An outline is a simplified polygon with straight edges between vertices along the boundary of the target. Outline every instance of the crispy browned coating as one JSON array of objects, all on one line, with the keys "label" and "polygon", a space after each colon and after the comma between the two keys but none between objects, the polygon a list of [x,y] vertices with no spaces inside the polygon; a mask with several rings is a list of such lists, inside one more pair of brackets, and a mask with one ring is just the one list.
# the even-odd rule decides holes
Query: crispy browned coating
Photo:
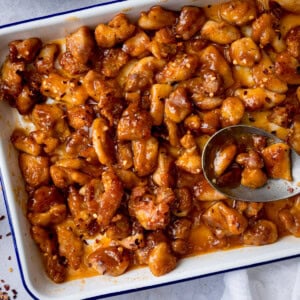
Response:
[{"label": "crispy browned coating", "polygon": [[[60,40],[43,42],[37,37],[11,41],[8,46],[8,54],[1,67],[0,82],[0,97],[6,101],[31,123],[27,128],[16,128],[11,135],[11,142],[19,152],[19,164],[28,194],[27,215],[31,228],[31,235],[41,251],[48,276],[56,283],[69,280],[72,273],[83,276],[82,270],[93,268],[101,274],[120,275],[133,265],[148,265],[153,275],[160,276],[173,270],[180,258],[196,253],[245,245],[262,245],[275,242],[286,233],[300,237],[299,198],[295,197],[273,203],[248,203],[227,198],[212,187],[205,178],[202,169],[202,151],[208,138],[218,130],[228,126],[242,123],[251,124],[275,133],[285,141],[271,146],[263,136],[254,136],[248,140],[241,137],[239,144],[229,138],[222,146],[214,163],[217,183],[224,187],[239,183],[251,188],[257,188],[265,184],[269,177],[291,179],[289,153],[290,146],[300,153],[300,129],[299,16],[267,1],[250,1],[233,0],[205,7],[185,6],[178,11],[172,11],[162,6],[155,6],[141,13],[135,21],[124,13],[116,14],[109,22],[97,24],[94,28],[81,26]],[[276,1],[288,7],[295,1]]]}]

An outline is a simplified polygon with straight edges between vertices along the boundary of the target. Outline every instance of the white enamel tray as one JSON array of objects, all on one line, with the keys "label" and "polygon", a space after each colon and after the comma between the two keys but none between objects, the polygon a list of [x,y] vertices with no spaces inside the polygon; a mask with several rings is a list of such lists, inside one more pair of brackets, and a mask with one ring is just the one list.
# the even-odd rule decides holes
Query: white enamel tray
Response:
[{"label": "white enamel tray", "polygon": [[[230,270],[269,262],[281,259],[294,257],[300,254],[300,240],[290,236],[286,237],[271,245],[256,247],[247,247],[225,251],[220,251],[181,260],[175,270],[161,277],[154,277],[148,268],[141,268],[130,271],[119,277],[99,276],[57,284],[53,283],[46,275],[40,257],[39,251],[30,237],[29,226],[24,215],[26,196],[23,183],[18,166],[17,154],[9,140],[11,134],[19,121],[16,111],[12,109],[1,100],[0,105],[0,159],[1,181],[3,188],[3,194],[13,235],[16,254],[23,283],[30,296],[35,299],[59,299],[70,300],[105,297],[111,295],[172,283]],[[178,9],[185,4],[203,6],[220,1],[188,0],[183,1],[171,0],[167,1],[143,0],[129,0],[127,1],[113,1],[107,4],[102,4],[82,9],[9,25],[0,26],[0,58],[2,62],[7,52],[7,45],[10,41],[34,36],[39,37],[46,41],[62,37],[71,32],[82,25],[95,26],[101,22],[107,22],[117,13],[124,12],[131,18],[136,18],[140,12],[148,9],[152,6],[158,4],[170,9]]]}]

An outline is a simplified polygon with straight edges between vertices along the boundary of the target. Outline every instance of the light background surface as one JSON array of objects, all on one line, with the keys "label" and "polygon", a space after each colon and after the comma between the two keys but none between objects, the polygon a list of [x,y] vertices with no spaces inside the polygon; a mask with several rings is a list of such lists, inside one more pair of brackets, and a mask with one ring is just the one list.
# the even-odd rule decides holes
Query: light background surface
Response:
[{"label": "light background surface", "polygon": [[[266,265],[222,274],[215,275],[180,283],[166,286],[108,298],[111,300],[160,300],[164,299],[173,300],[188,300],[192,299],[203,300],[283,300],[287,299],[296,300],[300,300],[300,258],[296,258]],[[92,5],[102,2],[108,2],[110,1],[90,0],[21,0],[0,0],[0,26],[5,24],[38,17]],[[0,293],[5,292],[9,295],[11,299],[30,300],[31,298],[23,287],[18,268],[4,203],[1,194],[0,199]]]}]

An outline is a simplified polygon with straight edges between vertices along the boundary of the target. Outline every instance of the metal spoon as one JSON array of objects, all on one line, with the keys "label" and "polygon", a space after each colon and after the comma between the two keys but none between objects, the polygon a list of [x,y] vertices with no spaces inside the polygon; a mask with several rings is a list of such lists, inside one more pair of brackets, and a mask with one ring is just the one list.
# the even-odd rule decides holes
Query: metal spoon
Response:
[{"label": "metal spoon", "polygon": [[223,128],[214,134],[208,141],[203,149],[202,158],[202,165],[204,174],[211,186],[229,198],[233,198],[238,200],[260,202],[268,202],[287,198],[296,195],[300,192],[300,157],[292,148],[290,152],[291,166],[291,170],[293,181],[289,181],[280,179],[268,179],[267,184],[260,188],[253,189],[240,185],[231,188],[229,187],[221,187],[216,184],[216,177],[214,171],[214,166],[213,162],[216,154],[221,145],[231,138],[239,138],[242,136],[248,136],[255,135],[268,137],[267,138],[270,143],[284,142],[274,135],[255,127],[244,125],[236,125]]}]

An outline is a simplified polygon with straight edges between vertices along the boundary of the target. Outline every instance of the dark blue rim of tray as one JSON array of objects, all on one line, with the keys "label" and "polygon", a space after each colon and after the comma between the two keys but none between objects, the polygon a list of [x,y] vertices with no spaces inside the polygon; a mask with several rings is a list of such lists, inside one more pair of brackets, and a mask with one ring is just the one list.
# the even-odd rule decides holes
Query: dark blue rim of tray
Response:
[{"label": "dark blue rim of tray", "polygon": [[0,29],[11,27],[22,24],[40,20],[46,19],[58,16],[64,15],[81,11],[94,8],[113,4],[122,2],[126,2],[128,0],[112,0],[104,3],[100,3],[82,7],[74,9],[64,11],[46,15],[28,19],[18,21],[1,25],[0,24]]},{"label": "dark blue rim of tray", "polygon": [[[242,270],[246,268],[250,268],[272,263],[300,257],[300,252],[299,254],[281,258],[266,261],[227,269],[205,274],[182,279],[164,283],[152,285],[134,289],[130,289],[118,292],[115,292],[103,295],[97,295],[92,297],[84,298],[84,300],[94,300],[102,298],[115,296],[150,289],[193,280],[199,279],[205,277],[212,276],[225,273],[231,271]],[[2,188],[2,193],[8,218],[9,225],[11,230],[13,240],[13,244],[16,255],[17,260],[17,264],[20,271],[21,279],[23,285],[25,289],[32,298],[33,299],[39,300],[28,287],[25,280],[21,263],[14,230],[12,223],[12,218],[9,209],[8,201],[3,180],[2,172],[0,167],[0,181]],[[19,21],[2,25],[0,25],[0,29],[10,27],[16,26],[17,25],[50,18],[67,14],[81,11],[85,10],[117,3],[121,2],[125,2],[128,0],[113,0],[108,2],[96,4],[79,8],[56,13],[29,19]]]},{"label": "dark blue rim of tray", "polygon": [[[251,264],[232,268],[227,269],[209,273],[182,279],[159,284],[145,286],[140,288],[124,290],[122,291],[110,293],[103,295],[97,295],[83,299],[88,300],[94,300],[102,298],[115,296],[150,289],[169,285],[188,281],[210,276],[221,274],[232,271],[241,270],[247,268],[251,268],[263,265],[295,258],[300,257],[300,253],[298,254],[289,256],[281,258]],[[33,299],[39,300],[28,287],[24,276],[17,245],[16,240],[14,229],[12,223],[12,218],[9,209],[8,201],[3,180],[1,169],[0,170],[0,181],[2,188],[2,193],[7,213],[9,225],[10,226],[12,235],[14,248],[16,254],[18,269],[19,267],[22,283],[25,289],[32,298]]]}]

